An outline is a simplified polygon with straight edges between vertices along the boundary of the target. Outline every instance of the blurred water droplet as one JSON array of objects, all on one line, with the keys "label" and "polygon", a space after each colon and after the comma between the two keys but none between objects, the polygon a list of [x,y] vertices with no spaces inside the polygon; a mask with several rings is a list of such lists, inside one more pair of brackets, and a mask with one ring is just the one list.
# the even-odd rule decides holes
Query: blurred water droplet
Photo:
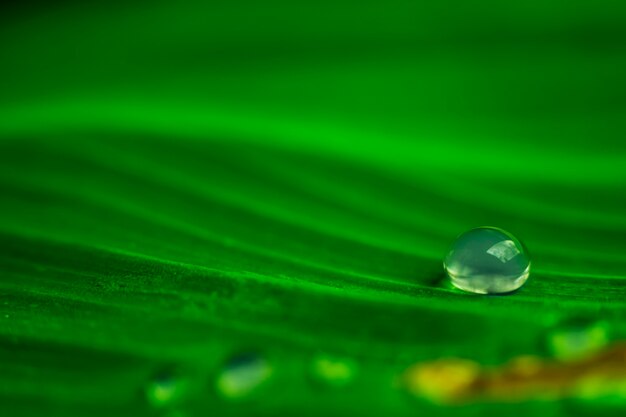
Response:
[{"label": "blurred water droplet", "polygon": [[465,398],[471,391],[472,387],[481,375],[481,366],[476,362],[468,360],[455,358],[443,358],[435,361],[424,363],[418,363],[408,368],[402,376],[403,384],[408,391],[414,395],[426,398],[434,402],[443,404],[456,401]]},{"label": "blurred water droplet", "polygon": [[311,373],[315,381],[320,382],[326,385],[334,387],[341,387],[350,383],[353,379],[357,371],[356,363],[352,359],[339,358],[323,354],[315,356],[311,365]]},{"label": "blurred water droplet", "polygon": [[589,355],[608,345],[609,341],[609,331],[607,323],[601,321],[597,322],[591,322],[583,320],[570,320],[555,327],[550,333],[548,337],[548,347],[553,355],[557,358],[563,360],[568,360],[581,358]]},{"label": "blurred water droplet", "polygon": [[532,377],[540,373],[543,368],[544,364],[543,360],[540,357],[531,355],[524,355],[515,357],[507,364],[508,372],[513,374],[517,376],[526,377]]},{"label": "blurred water droplet", "polygon": [[273,372],[271,364],[261,355],[249,353],[250,354],[239,355],[226,362],[216,381],[216,386],[218,391],[224,398],[233,399],[237,399],[245,397],[249,395],[270,378]]},{"label": "blurred water droplet", "polygon": [[157,374],[148,384],[146,388],[146,397],[148,402],[155,407],[166,407],[179,401],[184,394],[188,387],[188,381],[175,373],[170,371]]}]

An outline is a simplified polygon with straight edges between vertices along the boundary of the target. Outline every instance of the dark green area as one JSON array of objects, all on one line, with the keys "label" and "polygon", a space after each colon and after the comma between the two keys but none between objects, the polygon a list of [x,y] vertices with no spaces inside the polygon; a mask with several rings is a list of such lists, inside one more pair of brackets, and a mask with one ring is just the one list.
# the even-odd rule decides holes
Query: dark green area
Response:
[{"label": "dark green area", "polygon": [[[394,385],[398,375],[414,362],[459,356],[495,366],[519,355],[550,356],[549,335],[567,320],[605,321],[612,341],[626,339],[626,82],[626,6],[609,1],[584,4],[549,2],[454,4],[323,2],[308,6],[284,2],[193,4],[133,2],[92,7],[76,2],[4,9],[0,38],[0,416],[209,415],[483,415],[602,415],[623,412],[624,398],[472,405],[447,408],[411,396]],[[509,296],[474,296],[450,288],[443,276],[442,259],[449,245],[459,233],[480,225],[500,226],[524,241],[534,266],[528,284]],[[250,396],[236,401],[222,397],[214,386],[226,360],[246,352],[256,352],[273,364],[273,376]],[[349,359],[356,365],[354,379],[342,386],[324,385],[310,375],[311,361],[320,355]],[[144,393],[157,376],[171,372],[186,383],[180,398],[162,407],[151,405]]]}]

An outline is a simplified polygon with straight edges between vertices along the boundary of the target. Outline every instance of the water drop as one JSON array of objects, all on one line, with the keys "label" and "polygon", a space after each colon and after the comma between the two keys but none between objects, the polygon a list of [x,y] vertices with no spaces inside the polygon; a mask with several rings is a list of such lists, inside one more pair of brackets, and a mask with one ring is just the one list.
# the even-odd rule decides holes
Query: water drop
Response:
[{"label": "water drop", "polygon": [[349,359],[335,357],[324,354],[319,354],[313,360],[311,366],[311,374],[315,381],[334,387],[341,387],[346,385],[354,378],[357,368],[355,362]]},{"label": "water drop", "polygon": [[444,269],[454,286],[465,291],[482,294],[497,294],[511,292],[521,287],[529,277],[530,269],[530,259],[522,243],[512,235],[504,230],[492,227],[481,227],[470,230],[458,237],[450,249],[444,261]]},{"label": "water drop", "polygon": [[608,325],[604,322],[591,322],[583,320],[569,320],[556,327],[548,336],[548,346],[552,354],[557,358],[563,360],[569,360],[582,358],[590,355],[607,346],[610,342]]},{"label": "water drop", "polygon": [[216,386],[218,391],[224,398],[233,399],[239,399],[249,395],[271,377],[273,370],[269,362],[262,356],[255,354],[245,354],[234,357],[225,364],[217,379]]},{"label": "water drop", "polygon": [[147,400],[152,406],[159,408],[168,406],[179,401],[180,399],[186,392],[188,387],[188,382],[185,378],[180,378],[175,372],[165,371],[156,375],[148,384],[145,391]]}]

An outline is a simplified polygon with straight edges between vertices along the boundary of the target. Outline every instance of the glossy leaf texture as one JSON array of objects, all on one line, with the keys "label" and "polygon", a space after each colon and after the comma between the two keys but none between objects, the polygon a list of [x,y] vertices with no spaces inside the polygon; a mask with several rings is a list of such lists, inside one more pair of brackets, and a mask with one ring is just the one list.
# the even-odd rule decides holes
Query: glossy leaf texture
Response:
[{"label": "glossy leaf texture", "polygon": [[[552,5],[540,1],[521,4],[429,5],[402,3],[321,2],[311,7],[284,2],[220,4],[133,1],[90,7],[71,2],[6,9],[0,31],[0,372],[0,414],[66,416],[219,415],[384,415],[512,413],[533,415],[608,415],[624,409],[624,396],[482,401],[451,408],[408,393],[397,380],[412,364],[459,357],[493,368],[527,355],[557,360],[572,337],[558,333],[565,323],[584,323],[605,333],[579,346],[612,345],[626,338],[626,154],[624,8],[613,3]],[[442,260],[457,235],[480,225],[507,229],[527,245],[534,268],[523,288],[507,296],[478,296],[454,290],[444,278]]]}]

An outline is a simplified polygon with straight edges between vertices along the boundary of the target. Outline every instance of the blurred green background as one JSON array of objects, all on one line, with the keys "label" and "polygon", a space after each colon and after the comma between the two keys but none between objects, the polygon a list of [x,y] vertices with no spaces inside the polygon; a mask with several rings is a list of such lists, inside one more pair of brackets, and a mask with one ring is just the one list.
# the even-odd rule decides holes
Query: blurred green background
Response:
[{"label": "blurred green background", "polygon": [[[492,412],[543,415],[606,415],[624,413],[626,388],[603,389],[561,393],[554,398],[480,399],[453,407],[407,391],[398,378],[411,364],[458,357],[495,367],[526,355],[559,362],[580,351],[589,355],[626,338],[626,81],[626,3],[615,1],[356,2],[171,2],[138,0],[97,4],[28,1],[0,7],[0,414],[5,415],[270,415],[417,415],[481,415]],[[447,248],[459,233],[486,224],[511,231],[527,245],[534,263],[530,280],[520,291],[505,297],[479,297],[452,289],[444,279],[441,263]]]}]

